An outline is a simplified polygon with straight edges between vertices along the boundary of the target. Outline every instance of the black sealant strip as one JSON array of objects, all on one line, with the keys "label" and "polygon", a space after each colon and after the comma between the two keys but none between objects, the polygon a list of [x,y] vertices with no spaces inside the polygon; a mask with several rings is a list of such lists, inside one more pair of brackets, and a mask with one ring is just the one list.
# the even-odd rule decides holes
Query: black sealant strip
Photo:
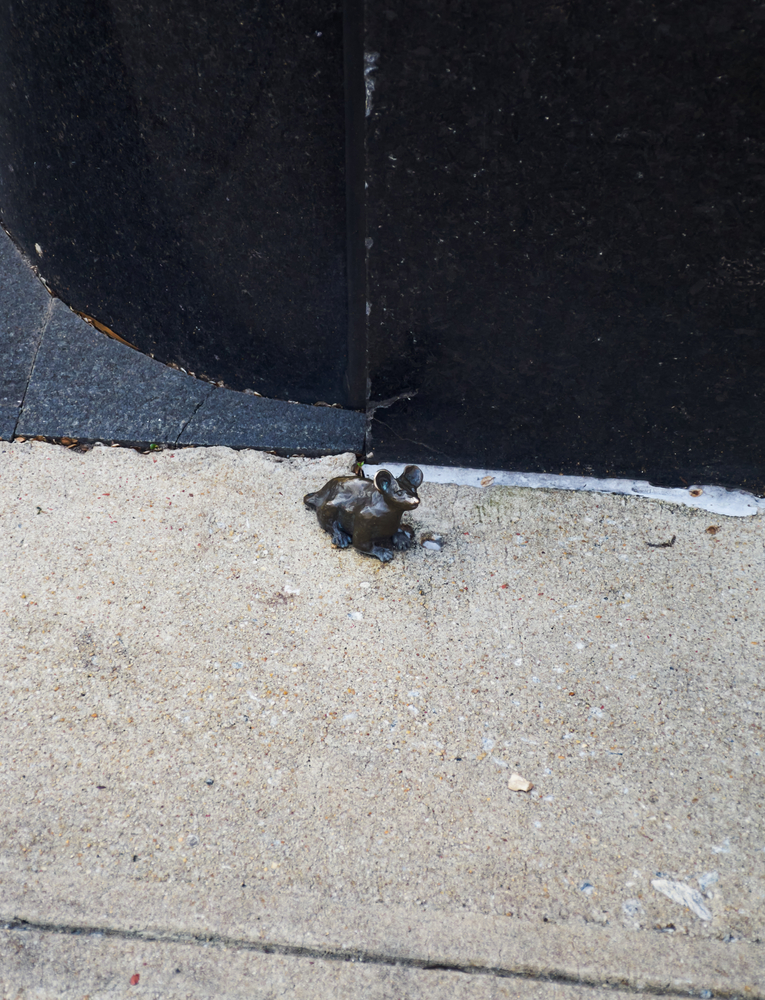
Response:
[{"label": "black sealant strip", "polygon": [[353,409],[365,409],[367,397],[367,368],[366,263],[365,124],[366,104],[364,66],[364,0],[344,0],[343,12],[345,113],[346,147],[345,165],[346,171],[346,245],[348,308],[346,389],[347,394],[346,405]]},{"label": "black sealant strip", "polygon": [[[609,990],[616,993],[685,998],[705,991],[703,986],[687,984],[683,989],[674,989],[658,983],[632,982],[621,976],[613,977],[578,976],[561,970],[542,970],[527,966],[518,968],[439,962],[413,956],[407,957],[353,949],[325,949],[230,937],[216,934],[194,934],[159,930],[147,931],[107,928],[95,926],[46,923],[15,918],[4,920],[0,919],[0,929],[7,931],[50,933],[82,937],[98,935],[119,940],[227,948],[264,954],[274,954],[290,957],[415,969],[425,971],[444,971],[547,983]],[[744,987],[726,989],[715,988],[714,996],[720,1000],[736,1000]],[[746,994],[750,1000],[765,1000],[765,994],[747,989]]]}]

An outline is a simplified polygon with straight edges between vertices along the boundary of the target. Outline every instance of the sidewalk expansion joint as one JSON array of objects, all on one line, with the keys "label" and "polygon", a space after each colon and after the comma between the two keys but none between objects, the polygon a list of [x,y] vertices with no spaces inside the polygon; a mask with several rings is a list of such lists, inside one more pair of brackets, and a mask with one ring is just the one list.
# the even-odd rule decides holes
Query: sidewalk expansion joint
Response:
[{"label": "sidewalk expansion joint", "polygon": [[[120,940],[223,948],[289,957],[414,969],[422,971],[441,971],[488,976],[500,979],[513,979],[608,990],[616,994],[679,998],[697,994],[702,988],[695,984],[676,989],[656,982],[631,982],[622,976],[606,977],[580,976],[560,970],[535,968],[527,966],[519,968],[440,962],[414,956],[407,957],[353,949],[310,947],[233,937],[217,934],[198,934],[157,930],[147,931],[80,925],[47,923],[13,918],[9,920],[0,918],[0,930],[66,935],[79,937],[100,936]],[[719,1000],[734,1000],[742,994],[742,988],[721,989],[716,987],[713,994]],[[747,1000],[765,1000],[765,993],[746,990]]]}]

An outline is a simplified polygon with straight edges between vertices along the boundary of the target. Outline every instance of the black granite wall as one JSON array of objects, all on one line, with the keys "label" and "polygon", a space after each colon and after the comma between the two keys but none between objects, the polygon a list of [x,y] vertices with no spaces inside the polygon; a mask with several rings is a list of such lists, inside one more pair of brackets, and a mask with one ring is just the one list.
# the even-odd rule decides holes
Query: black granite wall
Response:
[{"label": "black granite wall", "polygon": [[268,2],[14,0],[0,8],[0,218],[58,295],[145,352],[216,381],[280,398],[363,407],[368,377],[371,403],[407,396],[374,414],[373,458],[545,471],[645,477],[677,485],[700,480],[765,489],[765,318],[765,73],[765,7],[750,0],[620,0],[383,0]]},{"label": "black granite wall", "polygon": [[378,413],[374,428],[376,461],[396,458],[556,472],[636,475],[676,483],[700,479],[762,486],[765,481],[765,295],[765,7],[745,0],[664,2],[415,0],[390,0],[367,4],[367,51],[377,54],[367,140],[370,373],[373,399],[416,388],[417,396]]},{"label": "black granite wall", "polygon": [[94,317],[146,353],[234,387],[306,402],[342,400],[346,352],[344,109],[341,5],[313,0],[273,0],[269,2],[174,0],[15,0],[0,7],[0,218],[58,295],[72,307]]}]

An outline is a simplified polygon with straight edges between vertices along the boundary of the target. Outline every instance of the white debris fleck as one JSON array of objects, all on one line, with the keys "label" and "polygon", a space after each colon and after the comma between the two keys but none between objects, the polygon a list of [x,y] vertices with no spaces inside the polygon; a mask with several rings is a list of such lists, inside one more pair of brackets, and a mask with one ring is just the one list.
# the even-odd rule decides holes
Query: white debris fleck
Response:
[{"label": "white debris fleck", "polygon": [[242,661],[235,661],[231,664],[233,668],[238,670],[243,668],[244,665]]},{"label": "white debris fleck", "polygon": [[712,846],[711,851],[716,854],[727,854],[731,852],[731,847],[729,838],[725,838],[721,844],[716,846]]},{"label": "white debris fleck", "polygon": [[532,790],[533,786],[532,782],[517,773],[513,773],[508,781],[508,786],[509,790],[516,791],[528,792]]},{"label": "white debris fleck", "polygon": [[343,714],[342,721],[346,722],[355,720],[357,717],[357,713],[353,712]]},{"label": "white debris fleck", "polygon": [[298,596],[300,593],[300,589],[295,587],[287,582],[284,587],[284,594],[287,596]]},{"label": "white debris fleck", "polygon": [[717,871],[710,871],[698,876],[697,881],[702,892],[705,893],[709,886],[719,881],[719,875]]},{"label": "white debris fleck", "polygon": [[589,881],[585,881],[579,886],[579,890],[584,894],[589,897],[593,894],[595,888],[593,884]]},{"label": "white debris fleck", "polygon": [[641,907],[639,900],[635,899],[628,899],[622,905],[622,911],[627,918],[634,920],[640,913]]},{"label": "white debris fleck", "polygon": [[364,59],[365,95],[365,116],[370,117],[373,104],[373,95],[375,87],[375,82],[371,74],[377,70],[377,61],[379,58],[379,53],[375,52],[364,52]]},{"label": "white debris fleck", "polygon": [[42,248],[39,243],[35,243],[34,246],[35,246],[35,250],[38,256],[41,258],[43,257],[43,252]]},{"label": "white debris fleck", "polygon": [[688,908],[702,920],[712,920],[712,914],[705,904],[703,897],[699,891],[684,883],[665,879],[654,879],[651,883],[656,890],[675,902]]},{"label": "white debris fleck", "polygon": [[445,543],[442,535],[432,532],[427,532],[421,536],[420,544],[427,550],[434,551],[440,551],[443,547]]},{"label": "white debris fleck", "polygon": [[425,539],[422,543],[423,548],[433,551],[440,551],[441,547],[439,543],[432,539]]},{"label": "white debris fleck", "polygon": [[348,613],[348,618],[352,620],[358,621],[363,620],[363,616],[361,612],[354,611]]}]

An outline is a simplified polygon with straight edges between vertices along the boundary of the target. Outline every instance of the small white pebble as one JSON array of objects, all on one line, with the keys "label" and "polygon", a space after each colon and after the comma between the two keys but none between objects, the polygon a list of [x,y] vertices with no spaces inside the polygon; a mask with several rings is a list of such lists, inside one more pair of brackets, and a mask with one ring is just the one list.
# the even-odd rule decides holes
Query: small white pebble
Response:
[{"label": "small white pebble", "polygon": [[443,548],[444,542],[443,538],[441,535],[434,533],[428,533],[422,536],[420,545],[427,550],[434,551],[439,551]]},{"label": "small white pebble", "polygon": [[508,786],[509,790],[527,792],[531,791],[534,786],[531,782],[517,773],[513,773],[508,780]]}]

